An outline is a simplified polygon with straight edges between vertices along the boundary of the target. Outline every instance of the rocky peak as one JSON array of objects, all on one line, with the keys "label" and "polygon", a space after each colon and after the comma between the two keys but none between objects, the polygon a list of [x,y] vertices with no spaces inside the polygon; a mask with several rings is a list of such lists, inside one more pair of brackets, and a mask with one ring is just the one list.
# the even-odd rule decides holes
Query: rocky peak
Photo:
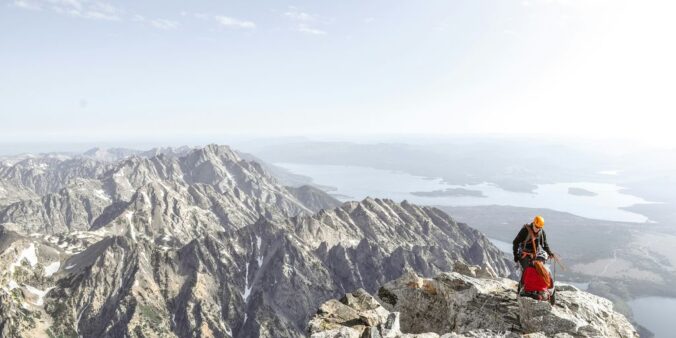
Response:
[{"label": "rocky peak", "polygon": [[159,147],[151,149],[147,151],[141,152],[140,155],[146,157],[151,157],[159,155],[176,157],[183,156],[194,149],[194,148],[186,146],[179,147]]},{"label": "rocky peak", "polygon": [[362,290],[347,294],[339,300],[330,300],[321,305],[318,311],[309,322],[308,329],[313,338],[336,337],[413,337],[424,338],[445,337],[520,337],[526,333],[529,337],[638,337],[637,332],[624,316],[614,311],[609,300],[581,291],[571,285],[561,284],[556,285],[556,305],[516,295],[516,282],[509,279],[496,277],[490,271],[477,267],[456,263],[453,272],[443,273],[431,279],[420,277],[414,273],[409,273],[382,286],[375,297]]},{"label": "rocky peak", "polygon": [[229,147],[225,145],[210,144],[202,148],[198,148],[189,152],[185,155],[185,159],[189,164],[198,165],[203,162],[209,161],[224,162],[234,162],[236,163],[242,161],[238,154]]},{"label": "rocky peak", "polygon": [[94,160],[113,162],[130,156],[139,153],[139,151],[131,149],[121,148],[104,148],[96,147],[91,149],[90,149],[81,154],[82,157],[96,159]]}]

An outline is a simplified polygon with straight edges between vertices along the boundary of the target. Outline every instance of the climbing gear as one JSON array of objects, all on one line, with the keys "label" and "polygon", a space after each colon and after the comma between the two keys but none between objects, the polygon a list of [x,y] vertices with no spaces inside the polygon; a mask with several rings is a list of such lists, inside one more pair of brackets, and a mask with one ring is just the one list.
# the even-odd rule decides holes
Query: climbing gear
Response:
[{"label": "climbing gear", "polygon": [[553,307],[555,305],[556,301],[556,289],[555,282],[554,282],[556,279],[556,264],[553,263],[552,266],[553,264],[552,270],[553,268],[552,289],[552,293],[550,297],[550,303]]},{"label": "climbing gear", "polygon": [[546,261],[549,257],[549,256],[545,250],[541,248],[538,248],[537,250],[535,259],[537,260]]},{"label": "climbing gear", "polygon": [[[530,256],[531,260],[535,259],[535,256],[537,248],[535,238],[537,237],[534,232],[529,225],[524,225],[528,232],[528,236],[521,245],[520,252],[521,250],[521,259],[523,259],[528,256]],[[525,244],[528,239],[532,240],[531,241],[531,245],[533,252],[531,252],[525,251]]]},{"label": "climbing gear", "polygon": [[532,267],[528,267],[523,271],[524,277],[524,291],[543,291],[549,288],[551,283],[550,284],[549,278],[545,279],[541,277],[536,266]]},{"label": "climbing gear", "polygon": [[567,269],[563,263],[561,262],[558,254],[553,254],[552,257],[555,263],[560,265],[563,270],[564,271],[568,270]]},{"label": "climbing gear", "polygon": [[524,291],[521,296],[529,297],[539,301],[546,300],[553,301],[551,300],[553,295],[547,291]]},{"label": "climbing gear", "polygon": [[539,215],[538,215],[536,216],[535,217],[533,223],[534,226],[538,228],[543,228],[545,223],[543,217]]},{"label": "climbing gear", "polygon": [[[556,299],[556,290],[554,285],[554,281],[548,271],[547,272],[548,278],[546,279],[541,276],[537,268],[538,263],[543,264],[539,260],[534,266],[526,266],[522,273],[517,289],[517,295],[520,297],[529,297],[541,301],[548,301],[552,306],[555,305]],[[546,270],[544,265],[541,267]]]},{"label": "climbing gear", "polygon": [[[566,268],[561,262],[558,254],[553,253],[551,256],[552,261],[553,260],[552,264],[553,274],[553,281],[557,280],[556,279],[556,268],[557,264],[561,266],[561,267],[564,271],[568,270]],[[553,307],[554,306],[556,302],[556,289],[554,284],[553,286],[553,291],[550,297],[550,303]]]},{"label": "climbing gear", "polygon": [[547,288],[551,288],[553,283],[552,282],[551,276],[549,272],[545,266],[543,261],[537,260],[533,263],[533,264],[538,276],[539,276],[542,281],[543,281]]},{"label": "climbing gear", "polygon": [[556,291],[553,284],[553,280],[549,279],[546,280],[542,278],[534,266],[527,266],[523,271],[522,276],[517,288],[517,295],[521,297],[529,297],[538,300],[542,300],[549,301],[553,306],[555,302],[555,295]]}]

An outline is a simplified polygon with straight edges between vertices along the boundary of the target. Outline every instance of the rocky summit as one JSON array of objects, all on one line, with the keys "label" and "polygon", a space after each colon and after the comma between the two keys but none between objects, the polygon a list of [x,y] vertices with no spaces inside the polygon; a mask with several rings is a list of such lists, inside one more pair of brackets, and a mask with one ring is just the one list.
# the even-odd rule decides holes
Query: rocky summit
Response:
[{"label": "rocky summit", "polygon": [[253,161],[226,146],[210,145],[201,148],[157,149],[146,152],[96,149],[84,154],[52,154],[0,158],[0,337],[306,337],[308,322],[321,304],[358,288],[375,294],[380,286],[411,271],[429,278],[462,265],[475,265],[487,276],[514,276],[513,264],[478,231],[454,220],[439,209],[375,198],[343,203],[313,187],[283,186],[266,168],[273,167]]},{"label": "rocky summit", "polygon": [[333,299],[323,303],[308,325],[308,330],[312,338],[364,338],[415,337],[420,338],[483,337],[615,337],[629,338],[638,337],[637,332],[624,316],[614,311],[609,300],[581,291],[570,285],[556,284],[556,305],[526,297],[516,297],[516,282],[510,279],[497,277],[483,268],[457,263],[453,272],[442,273],[433,278],[421,278],[413,271],[380,287],[375,296],[362,289],[346,294],[339,300]]}]

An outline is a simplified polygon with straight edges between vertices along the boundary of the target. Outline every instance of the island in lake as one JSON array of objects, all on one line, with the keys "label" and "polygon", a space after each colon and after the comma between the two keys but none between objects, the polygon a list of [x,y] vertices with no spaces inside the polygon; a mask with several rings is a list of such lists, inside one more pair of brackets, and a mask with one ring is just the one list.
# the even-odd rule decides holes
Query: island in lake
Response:
[{"label": "island in lake", "polygon": [[581,196],[597,196],[598,194],[594,192],[585,189],[574,187],[569,187],[568,189],[568,193],[572,195]]},{"label": "island in lake", "polygon": [[459,197],[463,196],[478,197],[486,197],[482,191],[477,190],[473,190],[461,188],[448,188],[443,190],[426,191],[412,192],[410,193],[417,196],[426,197]]}]

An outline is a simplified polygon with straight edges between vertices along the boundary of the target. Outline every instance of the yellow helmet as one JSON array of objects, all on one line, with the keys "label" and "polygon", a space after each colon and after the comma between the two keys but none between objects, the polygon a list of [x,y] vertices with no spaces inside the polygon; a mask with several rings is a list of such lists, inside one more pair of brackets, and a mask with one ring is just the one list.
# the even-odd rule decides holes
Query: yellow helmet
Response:
[{"label": "yellow helmet", "polygon": [[543,228],[545,223],[543,217],[539,215],[536,215],[533,221],[533,225],[538,228]]}]

